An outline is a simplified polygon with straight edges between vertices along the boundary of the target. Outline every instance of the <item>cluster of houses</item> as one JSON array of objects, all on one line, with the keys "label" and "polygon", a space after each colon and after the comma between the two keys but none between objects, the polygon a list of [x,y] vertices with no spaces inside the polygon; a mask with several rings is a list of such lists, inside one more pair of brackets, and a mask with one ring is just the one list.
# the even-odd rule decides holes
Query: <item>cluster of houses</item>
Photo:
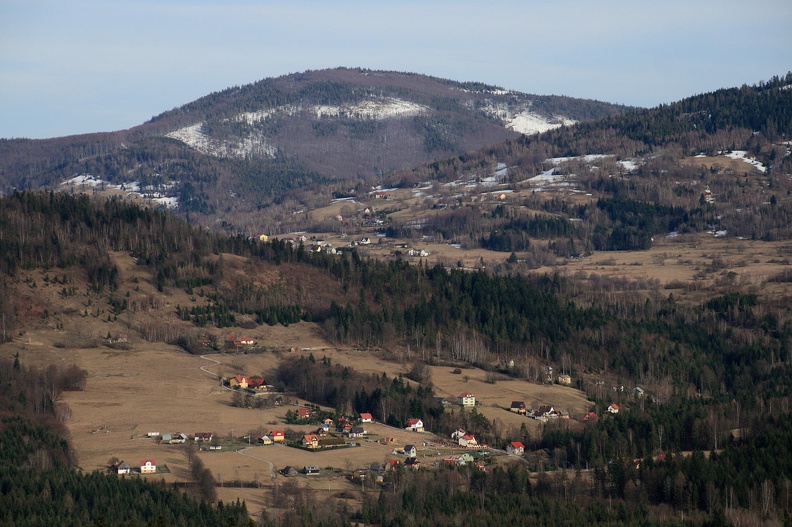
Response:
[{"label": "cluster of houses", "polygon": [[274,386],[268,384],[264,378],[260,376],[252,376],[236,375],[226,379],[226,385],[235,389],[239,389],[248,390],[255,393],[266,393],[274,390]]},{"label": "cluster of houses", "polygon": [[569,413],[565,411],[556,409],[551,405],[543,405],[536,409],[527,408],[527,407],[524,401],[513,401],[509,409],[511,412],[526,416],[527,417],[546,422],[550,419],[556,419],[560,418],[565,419],[569,419]]},{"label": "cluster of houses", "polygon": [[[152,459],[145,459],[140,462],[139,469],[139,474],[152,474],[157,472],[157,467],[156,462]],[[110,470],[120,475],[133,473],[133,469],[126,461],[121,460],[114,463],[110,468]]]},{"label": "cluster of houses", "polygon": [[[214,438],[213,432],[197,432],[190,438],[186,433],[169,433],[149,432],[146,437],[153,438],[159,438],[161,444],[183,444],[191,439],[196,443],[211,443]],[[216,449],[220,449],[219,445]]]},{"label": "cluster of houses", "polygon": [[465,448],[472,449],[485,448],[488,446],[479,444],[474,435],[468,432],[464,429],[460,428],[451,434],[451,438],[457,442],[458,446]]},{"label": "cluster of houses", "polygon": [[226,338],[225,343],[227,348],[234,349],[253,346],[255,345],[255,340],[251,337],[240,337],[232,335]]}]

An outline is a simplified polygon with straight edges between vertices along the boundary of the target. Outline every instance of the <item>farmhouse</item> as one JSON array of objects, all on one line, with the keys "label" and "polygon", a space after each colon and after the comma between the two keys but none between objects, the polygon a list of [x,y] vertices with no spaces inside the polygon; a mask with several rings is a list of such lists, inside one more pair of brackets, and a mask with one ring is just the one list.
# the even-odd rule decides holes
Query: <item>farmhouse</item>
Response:
[{"label": "farmhouse", "polygon": [[295,468],[290,466],[286,466],[280,471],[283,475],[288,477],[293,476],[297,476],[299,472]]},{"label": "farmhouse", "polygon": [[409,458],[415,458],[417,454],[417,450],[415,446],[413,445],[405,445],[404,450],[404,454]]},{"label": "farmhouse", "polygon": [[305,435],[301,441],[301,445],[310,449],[319,449],[319,440],[318,436],[312,434],[310,435]]},{"label": "farmhouse", "polygon": [[111,470],[119,474],[128,474],[131,472],[131,468],[129,464],[124,461],[118,461],[111,466]]},{"label": "farmhouse", "polygon": [[558,384],[570,386],[572,384],[572,380],[570,375],[566,374],[559,374],[557,378]]},{"label": "farmhouse", "polygon": [[476,405],[476,402],[474,394],[470,392],[465,392],[457,396],[457,404],[458,404],[464,407],[472,407]]},{"label": "farmhouse", "polygon": [[276,443],[285,441],[285,435],[283,430],[274,430],[270,431],[269,436],[271,437],[272,441]]},{"label": "farmhouse", "polygon": [[194,441],[197,442],[208,442],[212,441],[214,435],[210,432],[199,432],[194,434]]},{"label": "farmhouse", "polygon": [[608,407],[607,411],[612,414],[618,414],[620,410],[619,406],[618,406],[615,402]]},{"label": "farmhouse", "polygon": [[513,401],[511,404],[510,411],[521,415],[525,415],[526,413],[526,406],[524,401]]},{"label": "farmhouse", "polygon": [[259,445],[269,445],[273,444],[273,441],[269,436],[265,435],[258,435],[260,436],[256,436],[256,439]]},{"label": "farmhouse", "polygon": [[506,447],[507,454],[518,455],[522,455],[524,452],[524,445],[520,442],[510,442]]},{"label": "farmhouse", "polygon": [[409,418],[405,423],[405,428],[412,431],[417,432],[424,432],[424,425],[421,419],[415,418]]},{"label": "farmhouse", "polygon": [[155,461],[152,459],[149,459],[141,461],[140,470],[141,474],[156,473],[157,470]]},{"label": "farmhouse", "polygon": [[586,414],[583,419],[585,423],[586,422],[594,424],[598,423],[599,417],[595,412],[591,411]]},{"label": "farmhouse", "polygon": [[476,438],[471,434],[467,434],[458,439],[459,446],[467,448],[474,448],[479,447]]},{"label": "farmhouse", "polygon": [[246,389],[248,386],[248,378],[242,375],[238,375],[233,377],[230,377],[228,381],[228,385],[233,388],[239,388]]},{"label": "farmhouse", "polygon": [[299,409],[298,407],[297,417],[300,419],[306,419],[311,417],[313,411],[311,408],[307,407],[300,407]]},{"label": "farmhouse", "polygon": [[360,413],[360,417],[361,423],[370,423],[373,421],[373,417],[371,413]]},{"label": "farmhouse", "polygon": [[406,459],[404,463],[405,467],[410,468],[417,471],[420,465],[420,461],[417,458],[413,457],[409,457],[411,458]]},{"label": "farmhouse", "polygon": [[321,472],[318,466],[304,466],[303,471],[304,474],[309,475],[317,475]]},{"label": "farmhouse", "polygon": [[347,434],[348,437],[351,438],[363,437],[366,433],[365,429],[359,426],[356,426],[351,428]]}]

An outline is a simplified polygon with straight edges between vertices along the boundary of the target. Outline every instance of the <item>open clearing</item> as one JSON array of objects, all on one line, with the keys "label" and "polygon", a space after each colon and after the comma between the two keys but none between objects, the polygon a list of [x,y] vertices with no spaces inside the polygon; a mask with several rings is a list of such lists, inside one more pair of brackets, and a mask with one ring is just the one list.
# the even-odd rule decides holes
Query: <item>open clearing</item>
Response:
[{"label": "open clearing", "polygon": [[[190,480],[188,463],[182,445],[158,445],[158,440],[147,437],[148,432],[181,433],[212,432],[224,441],[283,428],[308,431],[316,427],[285,425],[286,406],[257,410],[231,407],[232,392],[220,386],[212,372],[226,376],[239,373],[262,374],[270,380],[278,363],[285,357],[310,353],[362,371],[393,376],[409,371],[411,363],[386,360],[371,352],[333,347],[321,339],[316,325],[301,322],[287,327],[261,327],[252,331],[264,346],[295,351],[208,355],[209,360],[186,353],[176,347],[132,339],[128,351],[104,347],[55,349],[51,331],[31,332],[3,348],[12,354],[19,349],[21,360],[28,364],[49,364],[54,358],[63,364],[76,363],[89,372],[85,391],[65,393],[62,399],[72,409],[68,425],[82,470],[104,470],[114,456],[134,466],[144,459],[154,459],[159,466],[167,465],[170,473],[148,476],[172,482]],[[279,445],[255,446],[236,452],[226,450],[199,453],[202,460],[220,482],[257,482],[263,489],[223,487],[219,495],[225,499],[247,499],[252,513],[264,506],[266,488],[274,484],[272,472],[290,466],[318,465],[325,473],[316,478],[318,490],[360,490],[344,478],[343,473],[374,463],[405,456],[391,453],[407,444],[416,444],[423,464],[431,464],[450,452],[422,446],[434,438],[431,433],[416,433],[375,423],[365,426],[371,437],[392,437],[395,441],[387,445],[362,439],[357,447],[314,453]],[[485,383],[485,371],[465,368],[464,375],[452,374],[450,367],[432,367],[432,377],[438,394],[452,401],[462,391],[472,391],[481,403],[477,409],[491,419],[498,418],[508,427],[524,423],[535,431],[539,422],[506,411],[512,400],[524,400],[529,406],[549,403],[578,415],[590,406],[580,391],[555,385],[541,385],[518,380],[501,380],[494,384]],[[305,478],[276,477],[305,483]],[[294,346],[306,342],[312,346]]]}]

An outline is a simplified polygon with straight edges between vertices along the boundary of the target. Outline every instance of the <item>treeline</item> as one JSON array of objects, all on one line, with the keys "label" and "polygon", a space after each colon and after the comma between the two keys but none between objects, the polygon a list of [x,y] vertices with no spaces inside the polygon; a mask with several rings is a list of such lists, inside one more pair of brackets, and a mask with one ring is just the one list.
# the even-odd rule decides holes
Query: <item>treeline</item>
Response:
[{"label": "treeline", "polygon": [[76,471],[76,456],[70,445],[63,421],[69,417],[68,408],[57,400],[63,391],[84,389],[87,372],[75,366],[38,368],[21,365],[17,356],[14,360],[0,359],[0,491],[0,524],[22,526],[57,525],[74,526],[106,524],[136,526],[251,525],[245,505],[239,502],[226,505],[221,502],[215,507],[205,501],[199,502],[161,483],[139,478],[122,478],[97,472],[88,474]]}]

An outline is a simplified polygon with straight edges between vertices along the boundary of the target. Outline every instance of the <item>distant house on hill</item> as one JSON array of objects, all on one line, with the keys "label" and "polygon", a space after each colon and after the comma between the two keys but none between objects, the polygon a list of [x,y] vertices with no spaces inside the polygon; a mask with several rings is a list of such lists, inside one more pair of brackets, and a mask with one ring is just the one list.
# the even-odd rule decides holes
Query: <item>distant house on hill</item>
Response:
[{"label": "distant house on hill", "polygon": [[474,435],[470,434],[466,434],[458,440],[459,446],[467,448],[474,448],[478,447],[477,441]]},{"label": "distant house on hill", "polygon": [[524,452],[524,447],[523,443],[519,442],[511,442],[506,446],[506,450],[508,454],[518,455],[522,455]]},{"label": "distant house on hill", "polygon": [[304,436],[301,442],[302,446],[311,449],[319,449],[319,437],[313,434]]},{"label": "distant house on hill", "polygon": [[476,402],[474,394],[470,392],[465,392],[457,396],[457,404],[458,404],[464,407],[472,407],[476,405]]},{"label": "distant house on hill", "polygon": [[566,374],[559,374],[557,378],[558,384],[570,386],[572,384],[572,380],[570,375]]},{"label": "distant house on hill", "polygon": [[276,443],[279,442],[284,442],[285,440],[285,435],[283,430],[271,430],[269,436],[271,437],[272,441]]},{"label": "distant house on hill", "polygon": [[419,432],[424,432],[424,425],[421,419],[415,418],[409,418],[405,423],[405,428],[412,431]]},{"label": "distant house on hill", "polygon": [[511,404],[510,411],[518,414],[525,415],[527,410],[524,401],[513,401]]},{"label": "distant house on hill", "polygon": [[405,445],[404,450],[404,454],[409,458],[415,458],[417,454],[417,450],[415,446],[413,445]]},{"label": "distant house on hill", "polygon": [[586,414],[583,418],[584,422],[595,424],[599,421],[599,417],[595,412],[591,411]]},{"label": "distant house on hill", "polygon": [[140,470],[141,474],[156,473],[157,470],[156,463],[153,459],[149,459],[141,461]]},{"label": "distant house on hill", "polygon": [[615,402],[608,407],[607,411],[612,414],[616,414],[619,413],[620,409],[620,408]]},{"label": "distant house on hill", "polygon": [[199,432],[194,434],[194,441],[197,442],[208,442],[212,441],[214,435],[210,432]]},{"label": "distant house on hill", "polygon": [[373,417],[371,413],[360,413],[360,419],[362,423],[370,423],[373,421]]}]

